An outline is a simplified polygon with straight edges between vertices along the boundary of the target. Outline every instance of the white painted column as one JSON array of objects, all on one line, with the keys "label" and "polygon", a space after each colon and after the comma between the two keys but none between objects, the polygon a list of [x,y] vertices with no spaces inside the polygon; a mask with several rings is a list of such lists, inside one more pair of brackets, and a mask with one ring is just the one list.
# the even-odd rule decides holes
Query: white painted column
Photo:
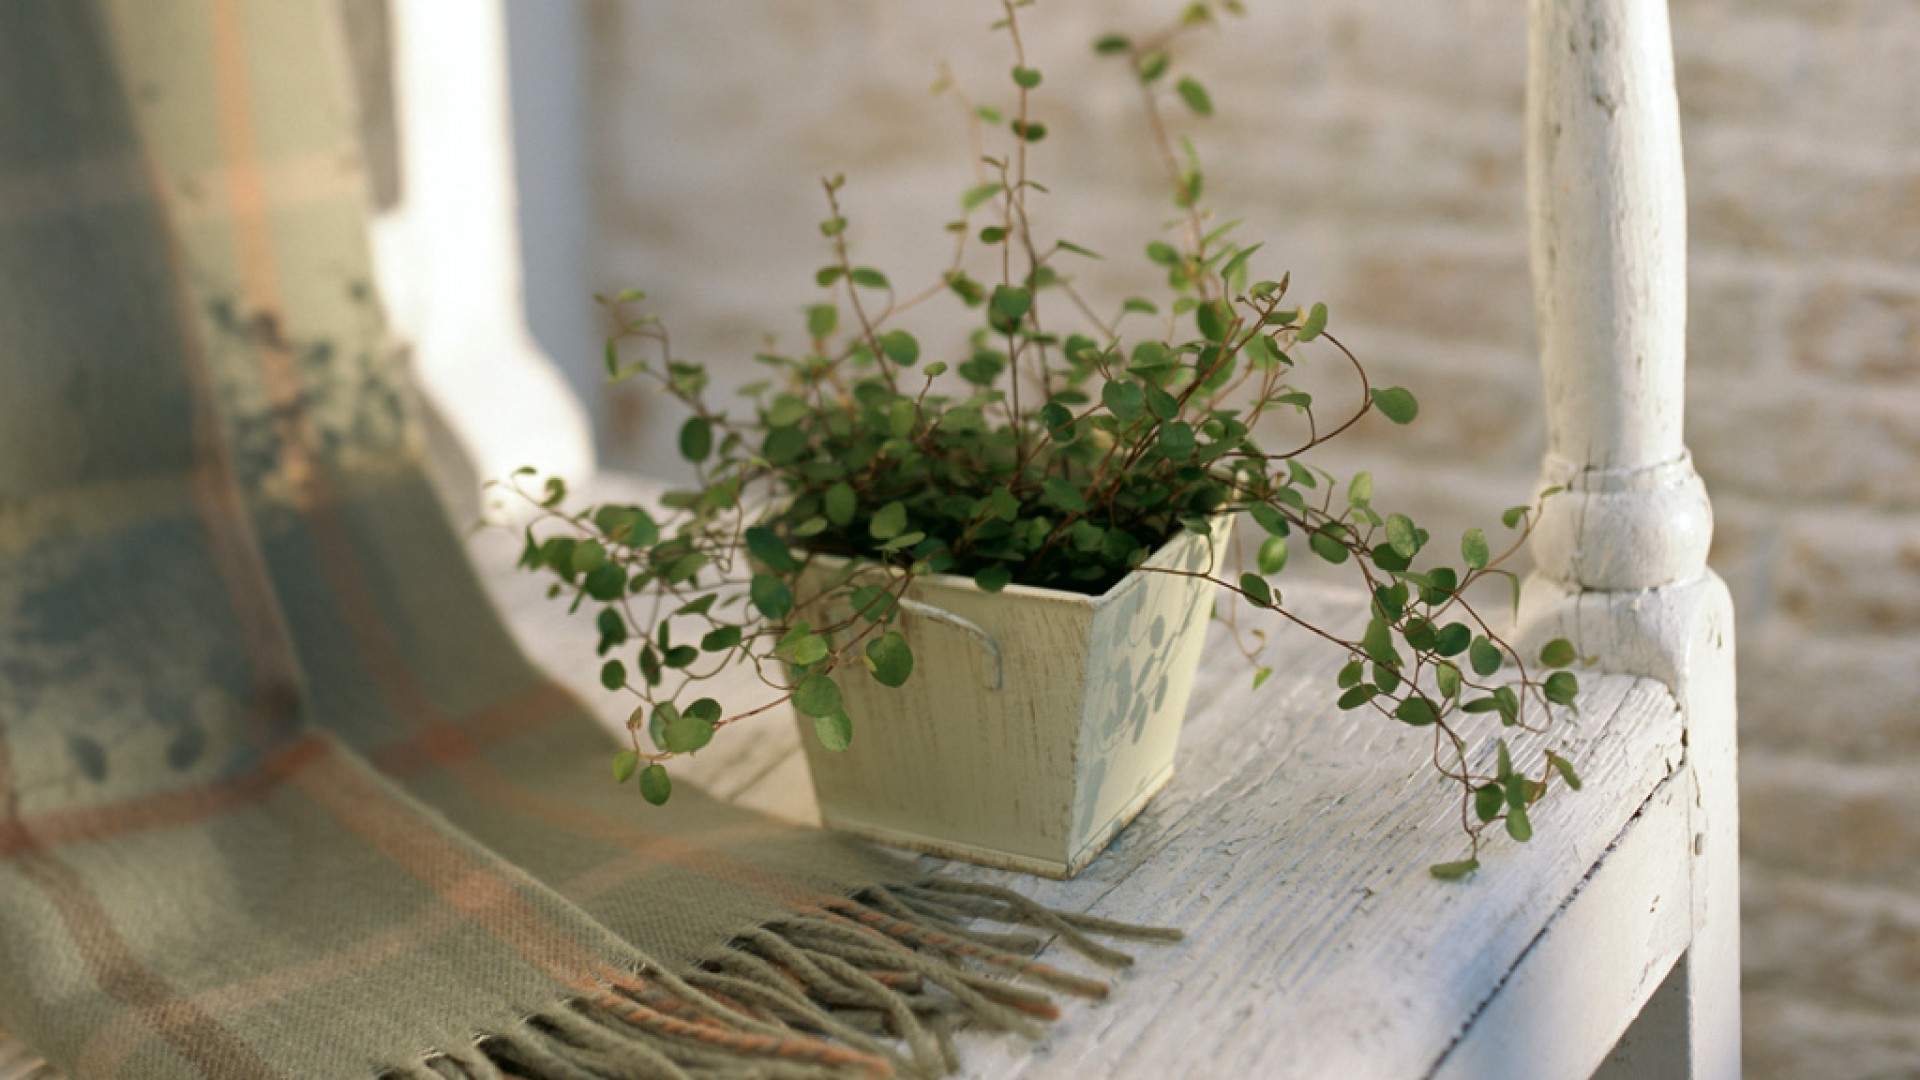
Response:
[{"label": "white painted column", "polygon": [[1671,857],[1687,861],[1693,925],[1690,946],[1602,1071],[1608,1078],[1686,1076],[1733,1080],[1740,1074],[1738,825],[1732,607],[1724,585],[1705,565],[1713,527],[1710,505],[1683,441],[1686,291],[1685,189],[1666,0],[1529,0],[1528,192],[1534,286],[1550,434],[1542,485],[1567,489],[1548,499],[1531,544],[1537,568],[1524,593],[1520,627],[1526,643],[1564,635],[1605,667],[1659,679],[1671,689],[1686,719],[1691,844]]},{"label": "white painted column", "polygon": [[1557,582],[1599,589],[1645,588],[1692,578],[1702,572],[1711,535],[1711,512],[1683,443],[1686,291],[1685,194],[1666,5],[1662,0],[1536,0],[1531,4],[1528,187],[1533,273],[1548,413],[1549,450],[1543,484],[1569,490],[1549,500],[1532,547],[1540,573]]},{"label": "white painted column", "polygon": [[500,477],[525,464],[577,480],[590,475],[595,462],[588,416],[551,359],[543,354],[527,329],[510,113],[504,0],[397,0],[392,4],[402,183],[400,205],[374,225],[374,247],[382,288],[396,332],[411,342],[416,380],[478,481]]}]

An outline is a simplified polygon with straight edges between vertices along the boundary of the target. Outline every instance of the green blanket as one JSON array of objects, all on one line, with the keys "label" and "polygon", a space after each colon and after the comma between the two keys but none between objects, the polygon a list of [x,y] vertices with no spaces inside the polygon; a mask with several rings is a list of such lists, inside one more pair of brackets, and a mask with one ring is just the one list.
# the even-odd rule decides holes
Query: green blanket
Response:
[{"label": "green blanket", "polygon": [[1118,963],[1084,931],[1125,932],[1092,918],[1043,912],[1012,894],[921,878],[912,864],[826,834],[787,827],[683,790],[661,811],[605,778],[610,740],[565,693],[522,659],[481,592],[424,476],[404,384],[370,295],[361,176],[332,5],[320,0],[0,0],[0,1021],[71,1077],[456,1077],[795,1076],[940,1072],[955,1065],[947,1031],[959,1020],[1029,1032],[1055,1010],[1038,983],[1092,995],[1100,986],[1026,960],[1034,938],[971,930],[975,917],[1024,923]]}]

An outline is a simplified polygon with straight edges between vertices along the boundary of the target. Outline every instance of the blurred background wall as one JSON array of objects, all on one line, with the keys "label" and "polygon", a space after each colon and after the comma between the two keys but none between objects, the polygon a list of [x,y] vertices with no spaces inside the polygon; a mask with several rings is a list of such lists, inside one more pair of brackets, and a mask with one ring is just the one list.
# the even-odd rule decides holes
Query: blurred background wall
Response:
[{"label": "blurred background wall", "polygon": [[[1920,578],[1920,6],[1909,0],[1674,0],[1672,9],[1691,194],[1690,440],[1717,507],[1716,563],[1739,603],[1749,1065],[1755,1076],[1873,1077],[1920,1074]],[[1296,297],[1328,301],[1335,330],[1383,379],[1415,389],[1425,408],[1412,429],[1365,426],[1335,467],[1377,469],[1377,498],[1458,530],[1527,498],[1543,443],[1523,216],[1524,6],[1517,0],[1403,0],[1314,5],[1250,0],[1251,16],[1186,41],[1181,62],[1211,87],[1220,115],[1202,124],[1171,108],[1208,163],[1209,201],[1265,246],[1260,275],[1292,270]],[[820,176],[843,172],[856,257],[910,288],[938,273],[972,160],[959,106],[927,93],[944,60],[977,102],[1007,104],[1011,58],[987,0],[584,0],[559,6],[581,21],[573,61],[514,62],[515,101],[577,102],[577,143],[525,124],[515,138],[522,180],[582,152],[594,195],[568,226],[566,193],[522,191],[526,247],[583,253],[593,288],[644,287],[672,324],[678,352],[744,382],[768,333],[793,344],[822,260]],[[1128,78],[1087,48],[1099,32],[1146,32],[1178,11],[1177,0],[1047,0],[1025,17],[1030,61],[1046,73],[1034,107],[1053,133],[1033,154],[1046,230],[1107,254],[1079,267],[1080,284],[1110,303],[1154,284],[1141,250],[1171,215]],[[678,415],[664,403],[621,391],[591,397],[604,463],[672,476]],[[933,358],[964,326],[944,307],[911,322]],[[530,300],[565,307],[530,268]],[[579,341],[579,324],[542,342]],[[581,357],[559,358],[578,383]]]}]

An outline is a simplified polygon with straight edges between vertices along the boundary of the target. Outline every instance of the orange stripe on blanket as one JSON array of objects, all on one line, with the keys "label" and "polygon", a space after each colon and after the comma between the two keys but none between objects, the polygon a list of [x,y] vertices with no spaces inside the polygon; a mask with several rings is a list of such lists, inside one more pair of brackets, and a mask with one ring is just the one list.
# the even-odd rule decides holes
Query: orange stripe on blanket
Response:
[{"label": "orange stripe on blanket", "polygon": [[321,758],[327,752],[327,740],[311,734],[279,748],[242,775],[194,788],[172,790],[97,806],[77,807],[0,820],[0,857],[111,839],[136,833],[192,825],[260,801],[286,781]]}]

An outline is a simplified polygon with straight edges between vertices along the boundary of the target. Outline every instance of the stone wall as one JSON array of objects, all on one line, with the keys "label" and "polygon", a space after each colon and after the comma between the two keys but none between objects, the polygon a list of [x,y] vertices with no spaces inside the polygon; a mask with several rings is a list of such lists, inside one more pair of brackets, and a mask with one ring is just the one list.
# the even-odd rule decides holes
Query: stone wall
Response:
[{"label": "stone wall", "polygon": [[[1712,561],[1733,586],[1740,613],[1749,1067],[1755,1076],[1873,1077],[1920,1073],[1920,637],[1920,9],[1908,0],[1674,0],[1673,19],[1691,193],[1690,439],[1720,523]],[[1208,162],[1211,202],[1266,246],[1264,276],[1291,269],[1297,296],[1329,302],[1334,328],[1382,378],[1414,388],[1426,407],[1412,429],[1365,428],[1337,465],[1379,469],[1376,501],[1418,510],[1448,529],[1486,522],[1527,495],[1543,443],[1522,215],[1524,11],[1518,0],[1398,1],[1365,4],[1254,4],[1250,18],[1192,37],[1184,61],[1213,88],[1217,118],[1180,124]],[[926,93],[943,58],[977,100],[1005,102],[1010,61],[988,3],[881,0],[598,0],[592,7],[594,124],[605,286],[643,286],[672,318],[679,353],[718,364],[741,382],[767,330],[793,342],[821,258],[819,176],[843,171],[858,256],[904,283],[931,280],[949,254],[947,233],[972,161],[957,105]],[[1101,30],[1143,31],[1177,4],[1048,0],[1026,17],[1032,60],[1048,77],[1034,101],[1053,133],[1034,153],[1035,172],[1055,193],[1037,205],[1057,233],[1109,256],[1080,270],[1083,285],[1110,300],[1153,285],[1141,249],[1170,215],[1125,73],[1086,48]],[[606,401],[613,459],[670,473],[675,416],[657,402],[616,394]],[[933,314],[915,325],[928,346],[960,324]]]}]

